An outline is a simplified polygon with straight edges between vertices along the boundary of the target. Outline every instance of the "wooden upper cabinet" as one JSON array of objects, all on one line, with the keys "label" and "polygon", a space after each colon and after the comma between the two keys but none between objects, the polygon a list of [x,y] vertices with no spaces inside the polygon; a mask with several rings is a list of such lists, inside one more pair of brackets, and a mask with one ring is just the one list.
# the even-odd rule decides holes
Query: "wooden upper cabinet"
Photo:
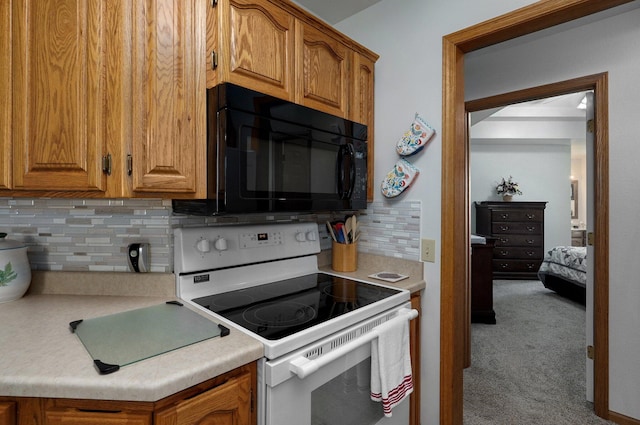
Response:
[{"label": "wooden upper cabinet", "polygon": [[297,60],[297,75],[296,102],[303,105],[338,116],[348,118],[349,93],[349,83],[350,79],[349,68],[352,52],[350,48],[329,34],[301,21],[297,21],[296,25],[297,39],[296,52]]},{"label": "wooden upper cabinet", "polygon": [[207,16],[207,52],[209,64],[207,68],[207,86],[212,87],[223,82],[229,82],[280,98],[290,100],[294,99],[294,17],[276,5],[266,0],[229,0],[219,2],[209,9]]},{"label": "wooden upper cabinet", "polygon": [[361,54],[354,51],[352,69],[353,75],[351,80],[353,84],[350,105],[351,105],[349,119],[364,124],[368,126],[368,155],[367,159],[368,171],[367,201],[373,201],[374,195],[374,184],[372,184],[374,177],[374,70],[375,62]]},{"label": "wooden upper cabinet", "polygon": [[12,166],[11,143],[12,139],[11,128],[12,93],[11,86],[11,29],[11,2],[5,1],[0,1],[0,28],[4,28],[0,33],[0,190],[11,188]]},{"label": "wooden upper cabinet", "polygon": [[223,425],[249,425],[253,424],[251,410],[251,375],[247,373],[229,380],[224,384],[194,397],[180,402],[156,413],[154,425],[191,425],[200,424]]},{"label": "wooden upper cabinet", "polygon": [[101,158],[105,152],[104,118],[105,114],[105,85],[104,64],[105,37],[108,33],[105,16],[109,0],[82,2],[74,0],[22,1],[6,2],[12,5],[11,33],[13,94],[12,102],[13,142],[13,188],[20,190],[62,190],[105,191],[106,177],[102,172]]},{"label": "wooden upper cabinet", "polygon": [[134,43],[132,59],[133,78],[132,163],[132,188],[135,197],[147,194],[171,193],[171,197],[200,198],[205,196],[206,111],[205,96],[205,31],[207,2],[200,0],[136,0],[134,4]]}]

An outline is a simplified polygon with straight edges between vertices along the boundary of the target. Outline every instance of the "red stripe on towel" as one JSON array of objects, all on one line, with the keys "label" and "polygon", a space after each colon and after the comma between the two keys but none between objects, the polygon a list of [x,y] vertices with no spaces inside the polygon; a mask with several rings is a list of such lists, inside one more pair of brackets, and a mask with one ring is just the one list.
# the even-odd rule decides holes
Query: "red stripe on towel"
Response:
[{"label": "red stripe on towel", "polygon": [[413,389],[413,383],[411,375],[407,375],[399,385],[395,389],[390,390],[387,398],[383,398],[381,393],[371,393],[371,398],[376,401],[382,401],[382,405],[385,416],[391,416],[391,411],[393,407],[401,402]]}]

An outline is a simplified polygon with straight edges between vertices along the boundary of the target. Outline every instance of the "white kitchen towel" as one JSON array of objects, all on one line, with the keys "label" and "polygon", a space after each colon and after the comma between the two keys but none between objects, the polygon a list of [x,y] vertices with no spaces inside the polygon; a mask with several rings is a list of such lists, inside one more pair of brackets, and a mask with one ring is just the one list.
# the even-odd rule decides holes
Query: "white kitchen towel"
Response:
[{"label": "white kitchen towel", "polygon": [[371,352],[371,400],[376,401],[381,401],[385,417],[392,417],[392,409],[413,392],[413,385],[410,354],[409,335],[409,321],[407,317],[399,317],[390,320],[376,327],[379,336],[372,340]]}]

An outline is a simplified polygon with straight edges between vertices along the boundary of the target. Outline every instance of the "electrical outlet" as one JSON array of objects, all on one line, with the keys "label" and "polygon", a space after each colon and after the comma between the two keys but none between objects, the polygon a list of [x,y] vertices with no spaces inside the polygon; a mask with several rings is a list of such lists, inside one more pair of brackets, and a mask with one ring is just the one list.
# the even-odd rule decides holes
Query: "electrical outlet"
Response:
[{"label": "electrical outlet", "polygon": [[435,262],[436,252],[436,241],[431,239],[421,239],[421,260],[424,262]]}]

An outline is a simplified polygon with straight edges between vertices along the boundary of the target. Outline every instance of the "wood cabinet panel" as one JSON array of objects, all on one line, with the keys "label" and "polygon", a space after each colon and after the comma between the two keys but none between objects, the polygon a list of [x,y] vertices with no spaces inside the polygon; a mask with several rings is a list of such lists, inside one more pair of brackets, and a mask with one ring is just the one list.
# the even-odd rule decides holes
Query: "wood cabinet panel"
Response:
[{"label": "wood cabinet panel", "polygon": [[133,65],[133,88],[134,96],[132,149],[133,153],[133,190],[136,194],[170,192],[180,197],[204,197],[206,133],[204,50],[205,46],[205,2],[194,0],[137,0],[135,6]]},{"label": "wood cabinet panel", "polygon": [[421,294],[418,292],[412,294],[410,299],[412,308],[417,310],[419,313],[418,317],[410,322],[410,342],[411,358],[413,377],[414,390],[410,397],[410,425],[420,425],[420,391],[421,387],[420,383],[421,379],[421,347],[420,340],[421,330],[420,321],[422,316],[421,301]]},{"label": "wood cabinet panel", "polygon": [[217,425],[251,425],[251,375],[246,373],[230,380],[223,385],[189,399],[180,402],[155,414],[155,425],[194,425],[198,424]]},{"label": "wood cabinet panel", "polygon": [[12,402],[0,402],[0,425],[16,425],[16,403]]},{"label": "wood cabinet panel", "polygon": [[45,415],[46,425],[152,425],[151,419],[150,415],[146,414],[119,412],[98,412],[84,411],[73,409],[68,410],[56,411],[47,411]]},{"label": "wood cabinet panel", "polygon": [[12,151],[11,112],[12,108],[11,69],[12,50],[11,37],[11,2],[3,0],[0,4],[0,28],[4,28],[0,33],[0,190],[11,188],[12,158]]},{"label": "wood cabinet panel", "polygon": [[105,191],[106,179],[101,170],[101,158],[105,149],[104,122],[105,110],[104,55],[106,38],[108,34],[106,15],[107,1],[79,2],[72,0],[54,0],[42,2],[33,1],[13,1],[11,28],[12,32],[13,126],[13,187],[22,190],[66,190]]},{"label": "wood cabinet panel", "polygon": [[[216,6],[209,9],[207,16],[207,49],[209,64],[207,68],[207,88],[223,82],[229,82],[280,98],[294,101],[294,29],[295,17],[268,0],[231,0],[218,2]],[[217,57],[217,66],[212,64],[214,52]]]},{"label": "wood cabinet panel", "polygon": [[298,81],[296,85],[296,102],[303,105],[338,116],[348,118],[349,80],[350,82],[349,68],[352,52],[348,47],[338,40],[323,32],[301,21],[296,21],[296,64]]}]

